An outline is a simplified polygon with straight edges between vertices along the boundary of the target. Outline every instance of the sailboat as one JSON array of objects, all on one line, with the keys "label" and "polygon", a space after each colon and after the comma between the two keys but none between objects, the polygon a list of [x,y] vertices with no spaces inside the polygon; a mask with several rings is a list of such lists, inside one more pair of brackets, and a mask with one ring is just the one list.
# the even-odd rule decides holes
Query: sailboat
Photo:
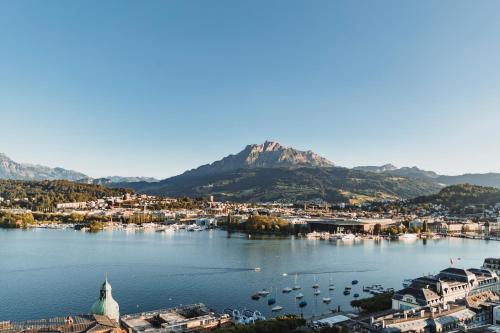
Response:
[{"label": "sailboat", "polygon": [[[328,304],[332,301],[331,296],[331,292],[332,288],[331,290],[329,286],[329,289],[330,291],[328,296],[323,298],[323,300],[322,298],[323,303]],[[330,283],[330,287],[332,285],[331,281]]]},{"label": "sailboat", "polygon": [[[272,313],[273,312],[277,312],[282,310],[283,308],[283,307],[279,305],[275,305],[275,306],[271,308]],[[274,303],[272,304],[276,303],[277,295],[277,288],[276,288],[275,292],[275,296]],[[269,302],[268,303],[269,305]]]},{"label": "sailboat", "polygon": [[[274,305],[276,303],[276,299],[273,297],[272,297],[268,299],[268,305]],[[271,287],[271,291],[272,293],[272,289]]]},{"label": "sailboat", "polygon": [[330,275],[329,290],[331,291],[335,290],[335,287],[332,280],[332,278]]},{"label": "sailboat", "polygon": [[315,289],[314,291],[314,295],[317,296],[322,292],[318,289]]},{"label": "sailboat", "polygon": [[305,296],[301,293],[298,293],[295,297],[297,299],[301,299]]},{"label": "sailboat", "polygon": [[293,290],[297,290],[301,289],[301,287],[298,283],[297,281],[298,277],[297,273],[296,275],[295,273],[295,279],[294,283]]},{"label": "sailboat", "polygon": [[316,281],[316,276],[314,276],[314,285],[313,283],[312,288],[317,289],[319,288],[319,285]]}]

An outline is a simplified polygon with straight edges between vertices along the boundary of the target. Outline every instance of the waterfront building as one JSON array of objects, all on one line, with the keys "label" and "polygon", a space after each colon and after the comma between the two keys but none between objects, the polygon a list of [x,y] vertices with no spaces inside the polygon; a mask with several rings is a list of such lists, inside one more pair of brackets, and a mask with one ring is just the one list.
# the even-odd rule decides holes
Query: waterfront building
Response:
[{"label": "waterfront building", "polygon": [[14,322],[6,321],[0,322],[0,333],[88,333],[126,333],[120,329],[119,325],[116,321],[112,320],[106,316],[96,315],[77,315],[73,316],[59,317],[47,319],[35,320],[30,320],[22,322]]},{"label": "waterfront building", "polygon": [[421,219],[415,219],[409,222],[409,228],[412,229],[418,229],[422,230],[424,225],[424,221]]},{"label": "waterfront building", "polygon": [[353,233],[368,233],[373,232],[377,224],[384,228],[396,222],[392,219],[384,218],[357,218],[353,219],[345,218],[312,218],[306,220],[308,224],[312,230],[321,231],[326,231],[334,233],[350,232]]},{"label": "waterfront building", "polygon": [[358,325],[362,332],[377,332],[392,333],[399,332],[426,333],[463,332],[484,332],[482,329],[496,323],[495,318],[495,310],[500,307],[499,297],[495,292],[487,291],[479,294],[468,296],[464,300],[444,305],[432,306],[428,306],[418,309],[413,309],[398,311],[386,312],[381,314],[376,317],[371,317],[369,324],[366,322],[358,322]]},{"label": "waterfront building", "polygon": [[493,318],[492,323],[495,325],[500,325],[500,304],[499,304],[494,307],[493,306],[492,316]]},{"label": "waterfront building", "polygon": [[197,304],[189,305],[174,308],[157,310],[135,314],[125,315],[121,317],[121,323],[124,328],[128,330],[128,333],[158,333],[181,332],[188,332],[205,331],[229,325],[231,325],[231,318],[228,314],[218,315],[208,310],[204,304]]},{"label": "waterfront building", "polygon": [[392,308],[395,310],[405,310],[414,308],[416,309],[428,306],[441,306],[462,299],[469,295],[477,294],[488,291],[500,292],[500,281],[498,276],[494,271],[487,269],[464,269],[451,267],[443,270],[438,274],[434,276],[425,276],[414,279],[408,287],[398,291],[394,295],[392,301]]},{"label": "waterfront building", "polygon": [[500,276],[500,258],[486,258],[484,261],[483,266],[481,266],[485,269],[489,269],[495,272],[496,272],[496,274]]},{"label": "waterfront building", "polygon": [[87,208],[87,202],[72,202],[68,203],[60,203],[56,204],[56,208],[59,209],[63,210],[66,209],[83,209]]},{"label": "waterfront building", "polygon": [[195,220],[196,225],[206,227],[213,227],[217,226],[217,219],[215,218],[211,218],[205,217],[207,218],[200,218]]},{"label": "waterfront building", "polygon": [[100,293],[99,299],[92,305],[91,310],[92,314],[100,315],[104,315],[117,322],[119,322],[120,315],[119,314],[119,306],[117,302],[113,299],[112,294],[112,289],[106,277],[106,278],[101,288]]}]

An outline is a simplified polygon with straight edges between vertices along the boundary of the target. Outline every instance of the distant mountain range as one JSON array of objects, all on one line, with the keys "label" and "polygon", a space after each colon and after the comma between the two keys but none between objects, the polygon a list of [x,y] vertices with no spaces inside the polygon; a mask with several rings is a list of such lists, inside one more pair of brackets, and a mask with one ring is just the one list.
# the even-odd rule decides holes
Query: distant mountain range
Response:
[{"label": "distant mountain range", "polygon": [[81,179],[79,179],[78,182],[91,184],[98,185],[104,185],[116,183],[142,182],[155,182],[159,181],[158,179],[151,177],[131,177],[113,176],[109,176],[111,177],[95,178],[88,177]]},{"label": "distant mountain range", "polygon": [[159,181],[153,178],[143,177],[121,177],[117,176],[94,179],[81,173],[60,168],[50,168],[42,166],[16,163],[4,155],[0,155],[0,178],[25,180],[62,179],[94,184],[101,184],[110,187],[126,187],[144,193],[173,196],[202,196],[215,195],[219,200],[250,201],[260,202],[267,201],[299,201],[322,200],[331,202],[348,201],[355,202],[378,199],[410,198],[437,193],[445,186],[466,183],[484,186],[500,187],[500,173],[468,174],[457,176],[446,176],[414,167],[405,167],[399,168],[391,164],[379,166],[361,166],[350,169],[341,167],[311,151],[303,151],[284,146],[277,142],[267,141],[265,143],[248,145],[239,153],[230,155],[212,163],[187,171],[182,174]]},{"label": "distant mountain range", "polygon": [[435,182],[439,184],[448,185],[453,185],[469,183],[475,185],[496,187],[500,188],[500,173],[486,173],[484,174],[472,173],[454,176],[440,175],[432,171],[428,171],[420,169],[417,167],[406,167],[398,168],[391,164],[387,164],[380,166],[362,166],[353,168],[356,170],[399,176],[426,180]]},{"label": "distant mountain range", "polygon": [[154,183],[141,182],[124,184],[118,183],[111,186],[130,187],[137,191],[151,194],[177,196],[201,196],[214,195],[221,200],[265,202],[266,201],[284,201],[288,202],[305,201],[352,202],[379,199],[409,198],[439,191],[443,187],[431,181],[364,171],[337,167],[330,161],[311,151],[302,151],[273,142],[268,141],[263,144],[249,145],[237,154],[228,156],[218,161],[187,171],[183,174]]},{"label": "distant mountain range", "polygon": [[85,174],[78,172],[57,167],[53,168],[39,165],[20,163],[15,162],[4,154],[0,153],[0,179],[25,180],[54,180],[59,179],[75,181],[87,177]]},{"label": "distant mountain range", "polygon": [[19,163],[14,161],[4,154],[0,152],[0,179],[33,181],[46,180],[68,180],[78,182],[93,184],[107,184],[119,182],[121,183],[145,181],[150,182],[157,181],[157,179],[149,177],[122,177],[116,176],[94,179],[80,172],[65,169],[59,167],[53,168],[45,166],[23,163]]}]

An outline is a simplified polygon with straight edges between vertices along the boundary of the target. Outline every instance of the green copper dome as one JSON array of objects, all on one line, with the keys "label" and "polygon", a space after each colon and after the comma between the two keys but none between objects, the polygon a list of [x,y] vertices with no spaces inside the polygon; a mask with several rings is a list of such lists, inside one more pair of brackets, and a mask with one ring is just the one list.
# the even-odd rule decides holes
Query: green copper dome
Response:
[{"label": "green copper dome", "polygon": [[111,286],[106,278],[101,288],[99,300],[94,303],[91,308],[91,313],[99,315],[106,315],[111,319],[115,320],[119,323],[119,306],[117,302],[113,299],[111,291],[112,291]]}]

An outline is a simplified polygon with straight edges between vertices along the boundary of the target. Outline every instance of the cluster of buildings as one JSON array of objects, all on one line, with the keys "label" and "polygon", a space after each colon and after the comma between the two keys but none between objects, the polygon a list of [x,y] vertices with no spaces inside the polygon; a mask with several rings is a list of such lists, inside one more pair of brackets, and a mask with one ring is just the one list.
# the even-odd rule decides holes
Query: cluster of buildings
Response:
[{"label": "cluster of buildings", "polygon": [[322,231],[334,233],[349,233],[372,234],[384,233],[385,229],[399,230],[397,233],[426,231],[433,234],[477,237],[495,239],[500,239],[500,203],[483,212],[480,218],[474,215],[452,216],[444,206],[430,204],[428,208],[414,207],[404,213],[396,209],[387,209],[379,210],[379,203],[366,204],[358,207],[348,207],[344,204],[334,205],[323,203],[286,204],[278,203],[264,203],[260,204],[248,203],[216,202],[213,197],[203,200],[194,200],[188,205],[180,199],[128,193],[122,196],[109,197],[87,202],[58,202],[54,209],[46,214],[80,215],[84,217],[97,217],[101,220],[128,223],[163,222],[167,223],[180,222],[194,223],[200,219],[211,219],[210,225],[216,225],[227,220],[230,213],[233,223],[245,223],[249,217],[256,214],[263,215],[276,216],[287,222],[297,230],[307,228],[313,231]]},{"label": "cluster of buildings", "polygon": [[390,333],[397,332],[426,333],[457,332],[500,332],[500,258],[487,258],[481,268],[472,268],[466,269],[451,267],[444,269],[436,275],[431,275],[415,278],[402,289],[394,293],[392,300],[392,309],[369,315],[359,319],[351,321],[350,327],[360,332],[377,332]]}]

